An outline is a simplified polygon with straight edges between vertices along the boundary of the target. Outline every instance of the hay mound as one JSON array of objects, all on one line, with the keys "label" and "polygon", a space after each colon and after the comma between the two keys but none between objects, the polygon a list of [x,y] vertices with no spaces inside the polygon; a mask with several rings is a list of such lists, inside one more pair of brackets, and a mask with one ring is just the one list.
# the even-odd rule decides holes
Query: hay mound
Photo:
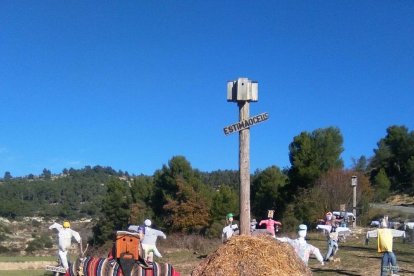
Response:
[{"label": "hay mound", "polygon": [[192,276],[223,275],[227,276],[238,275],[258,275],[299,276],[312,275],[310,270],[297,255],[291,246],[285,243],[282,243],[268,236],[261,235],[259,236],[234,236],[226,243],[219,247],[216,251],[211,254],[192,271]]}]

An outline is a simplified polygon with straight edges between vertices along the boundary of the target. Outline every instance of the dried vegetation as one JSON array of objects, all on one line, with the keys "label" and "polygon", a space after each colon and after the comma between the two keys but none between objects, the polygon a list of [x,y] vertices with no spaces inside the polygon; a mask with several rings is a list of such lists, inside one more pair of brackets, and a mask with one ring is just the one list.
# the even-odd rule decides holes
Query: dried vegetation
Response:
[{"label": "dried vegetation", "polygon": [[235,236],[212,253],[197,266],[192,272],[191,276],[208,276],[213,275],[217,276],[224,275],[228,276],[237,275],[260,275],[265,276],[269,275],[290,276],[299,276],[313,275],[309,269],[297,255],[294,251],[292,247],[287,244],[279,242],[268,236],[261,235],[259,236]]}]

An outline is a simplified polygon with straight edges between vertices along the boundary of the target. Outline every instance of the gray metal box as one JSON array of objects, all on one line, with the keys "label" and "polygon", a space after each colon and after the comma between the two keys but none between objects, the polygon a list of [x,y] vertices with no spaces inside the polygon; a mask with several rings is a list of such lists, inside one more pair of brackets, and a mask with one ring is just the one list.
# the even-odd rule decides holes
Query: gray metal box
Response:
[{"label": "gray metal box", "polygon": [[231,101],[235,102],[240,101],[258,101],[258,82],[252,81],[246,78],[240,78],[236,81],[229,81],[227,84],[227,101]]}]

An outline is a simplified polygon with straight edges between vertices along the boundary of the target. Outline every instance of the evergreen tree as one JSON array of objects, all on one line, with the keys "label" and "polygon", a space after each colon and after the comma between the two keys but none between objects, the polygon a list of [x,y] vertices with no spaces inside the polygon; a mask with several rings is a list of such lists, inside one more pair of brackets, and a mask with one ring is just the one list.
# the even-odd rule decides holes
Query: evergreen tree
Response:
[{"label": "evergreen tree", "polygon": [[260,218],[267,217],[267,210],[276,210],[276,216],[280,216],[279,207],[282,206],[280,191],[280,188],[284,186],[287,180],[287,176],[282,173],[280,169],[275,166],[273,166],[261,171],[257,172],[253,179],[252,191],[251,196],[252,208],[252,212],[256,217]]},{"label": "evergreen tree", "polygon": [[285,195],[290,198],[293,196],[298,188],[305,188],[312,187],[314,181],[320,177],[324,173],[331,169],[343,168],[343,161],[340,156],[343,151],[343,139],[339,129],[332,127],[322,129],[317,129],[311,133],[303,132],[298,136],[294,137],[293,141],[289,146],[289,156],[291,164],[292,165],[288,173],[290,181],[289,185],[286,186],[287,190]]},{"label": "evergreen tree", "polygon": [[[192,168],[189,162],[182,156],[175,156],[169,161],[168,166],[164,165],[162,169],[156,172],[154,176],[155,186],[155,190],[152,202],[154,207],[154,211],[157,215],[160,222],[175,230],[191,232],[199,230],[209,222],[209,209],[211,204],[212,190],[202,183],[200,174]],[[188,216],[187,222],[184,222],[185,216]]]},{"label": "evergreen tree", "polygon": [[102,210],[101,208],[102,215],[93,229],[94,238],[94,242],[98,244],[102,244],[109,240],[114,239],[116,230],[125,230],[128,225],[128,221],[130,214],[130,207],[131,199],[129,187],[126,183],[116,178],[112,178],[107,185],[107,193],[102,202]]},{"label": "evergreen tree", "polygon": [[212,204],[210,212],[211,218],[216,222],[222,222],[225,217],[227,213],[239,213],[239,195],[234,189],[229,186],[224,185],[219,187],[219,189],[215,192],[213,197]]},{"label": "evergreen tree", "polygon": [[216,170],[218,171],[213,171],[208,173],[204,172],[205,173],[200,173],[202,178],[202,181],[215,189],[219,189],[220,186],[224,185],[229,186],[232,188],[237,191],[239,190],[240,180],[239,171],[237,170]]},{"label": "evergreen tree", "polygon": [[129,222],[136,225],[141,224],[146,218],[150,218],[154,216],[152,208],[152,200],[154,192],[154,185],[153,178],[148,176],[141,175],[135,178],[134,179],[131,185],[131,189],[132,201],[133,203],[131,207],[131,216]]},{"label": "evergreen tree", "polygon": [[42,172],[41,177],[43,177],[43,178],[48,180],[49,179],[50,179],[52,175],[50,170],[49,170],[45,168],[44,168]]},{"label": "evergreen tree", "polygon": [[4,180],[7,181],[12,179],[13,178],[10,172],[8,171],[7,170],[4,174]]},{"label": "evergreen tree", "polygon": [[[289,158],[292,166],[287,171],[289,181],[286,185],[282,187],[280,192],[283,199],[280,209],[282,213],[289,210],[291,214],[298,212],[295,205],[289,207],[288,204],[292,203],[299,194],[308,193],[306,190],[312,188],[317,180],[325,173],[332,169],[343,169],[343,161],[340,156],[343,151],[343,139],[339,129],[334,127],[327,128],[314,130],[313,133],[303,132],[293,138],[293,142],[289,146]],[[309,217],[309,214],[304,214],[303,217]]]},{"label": "evergreen tree", "polygon": [[365,156],[363,154],[360,158],[356,159],[352,159],[353,163],[353,167],[351,168],[355,171],[362,172],[367,172],[368,170],[369,162]]},{"label": "evergreen tree", "polygon": [[374,178],[380,171],[382,167],[391,183],[391,190],[403,192],[414,193],[414,131],[409,132],[405,126],[392,126],[387,129],[387,135],[377,143],[378,148],[374,150],[375,154],[370,165],[372,168],[372,173],[371,177]]},{"label": "evergreen tree", "polygon": [[377,201],[382,201],[386,199],[390,194],[390,189],[391,183],[386,174],[384,168],[381,168],[377,175],[374,177],[374,181],[373,181],[375,189],[374,194],[374,199]]}]

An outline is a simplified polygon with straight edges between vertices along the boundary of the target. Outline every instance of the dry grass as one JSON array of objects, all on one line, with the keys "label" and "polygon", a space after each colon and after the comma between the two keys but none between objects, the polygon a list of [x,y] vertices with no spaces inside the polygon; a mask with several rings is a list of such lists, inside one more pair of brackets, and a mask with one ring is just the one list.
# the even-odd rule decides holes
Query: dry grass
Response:
[{"label": "dry grass", "polygon": [[400,205],[405,204],[410,205],[414,205],[414,196],[410,196],[406,194],[397,194],[399,195],[394,195],[389,197],[386,201],[388,204],[395,205]]},{"label": "dry grass", "polygon": [[253,237],[249,236],[236,236],[226,243],[221,246],[204,260],[193,270],[192,275],[197,276],[224,275],[228,276],[249,275],[258,275],[269,276],[273,275],[286,276],[300,276],[311,275],[310,271],[299,258],[290,245],[281,243],[268,236],[262,235]]}]

